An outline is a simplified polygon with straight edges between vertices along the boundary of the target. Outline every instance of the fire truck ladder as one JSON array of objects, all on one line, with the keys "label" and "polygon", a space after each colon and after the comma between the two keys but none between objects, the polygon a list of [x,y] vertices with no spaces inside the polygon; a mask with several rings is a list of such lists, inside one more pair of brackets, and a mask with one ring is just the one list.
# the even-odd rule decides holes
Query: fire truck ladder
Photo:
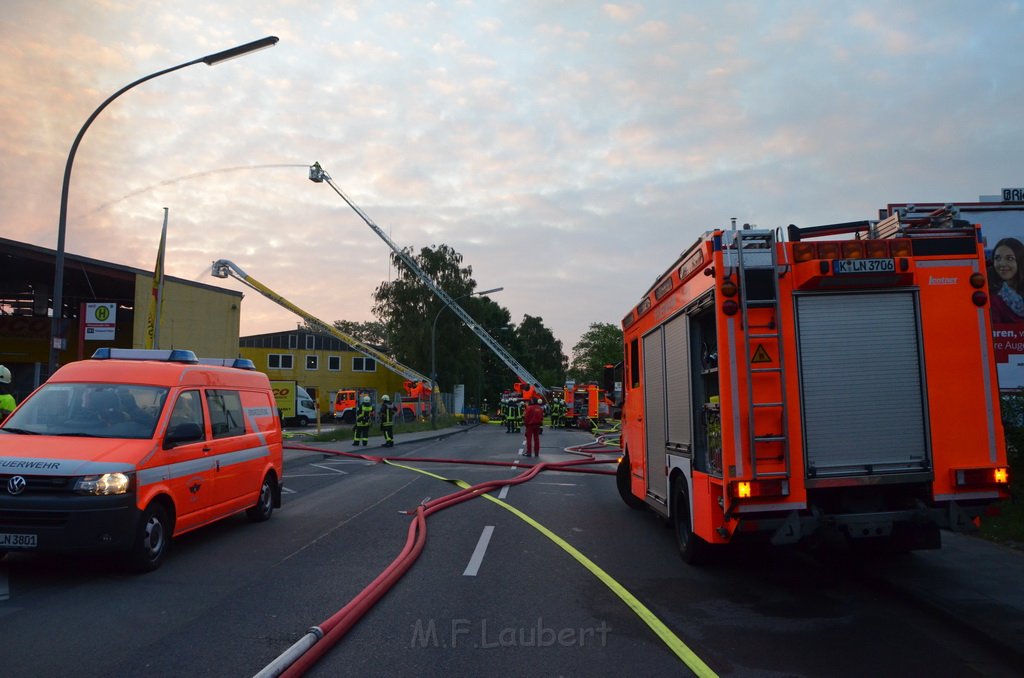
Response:
[{"label": "fire truck ladder", "polygon": [[[751,471],[753,478],[786,478],[789,474],[789,446],[787,404],[777,268],[777,252],[775,232],[771,230],[746,229],[736,231],[733,244],[740,291],[740,315],[743,326],[745,363],[747,367],[747,385]],[[786,465],[784,471],[758,472],[758,450],[772,445],[781,445],[781,453]],[[755,423],[757,412],[772,409],[778,412],[782,430],[759,435]],[[755,392],[754,381],[756,375],[776,379],[780,401],[759,400],[757,394],[775,390],[765,388],[761,378],[762,388]],[[753,308],[771,308],[775,313],[770,327],[754,329],[749,314]],[[772,362],[765,348],[765,344],[774,345],[777,365],[770,367],[761,367],[761,362]],[[757,345],[752,353],[752,344]]]},{"label": "fire truck ladder", "polygon": [[430,379],[353,336],[346,333],[307,312],[273,291],[247,273],[231,261],[223,259],[213,262],[211,273],[214,277],[223,278],[233,277],[272,301],[295,313],[316,328],[337,338],[349,345],[354,350],[373,359],[392,371],[408,380],[430,383]]},{"label": "fire truck ladder", "polygon": [[411,256],[396,245],[378,225],[338,188],[329,175],[317,162],[309,167],[309,179],[316,183],[326,182],[392,250],[399,259],[418,277],[420,281],[463,321],[500,360],[522,381],[531,385],[541,393],[546,394],[548,390],[530,373],[500,344],[495,340],[463,309],[426,274],[419,267]]}]

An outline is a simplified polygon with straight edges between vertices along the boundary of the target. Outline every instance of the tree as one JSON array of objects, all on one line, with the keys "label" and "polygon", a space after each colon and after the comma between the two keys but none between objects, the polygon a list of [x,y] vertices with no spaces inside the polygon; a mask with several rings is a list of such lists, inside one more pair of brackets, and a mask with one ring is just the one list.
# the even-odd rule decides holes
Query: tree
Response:
[{"label": "tree", "polygon": [[614,324],[596,322],[591,324],[572,350],[573,358],[569,371],[570,377],[580,383],[593,381],[602,383],[604,365],[620,363],[623,359],[623,334],[621,329]]},{"label": "tree", "polygon": [[563,352],[561,341],[556,339],[551,331],[543,325],[543,318],[524,315],[523,320],[516,330],[516,335],[519,352],[518,361],[540,381],[542,386],[554,386],[564,384],[566,374],[567,360]]},{"label": "tree", "polygon": [[340,331],[373,346],[383,346],[387,345],[386,329],[384,324],[379,321],[359,321],[337,320],[332,324]]},{"label": "tree", "polygon": [[[381,283],[374,293],[373,313],[385,327],[389,343],[397,360],[429,376],[431,357],[431,333],[434,319],[443,304],[423,283],[413,271],[407,268],[397,254],[391,254],[398,275],[394,280]],[[411,256],[422,271],[453,299],[472,292],[477,285],[472,278],[472,267],[462,267],[462,255],[443,243],[435,248],[422,248],[417,256],[408,248],[404,251]],[[453,313],[447,311],[438,318],[437,333],[449,337],[457,329],[454,323],[462,324]],[[450,361],[450,351],[438,350],[443,363]]]}]

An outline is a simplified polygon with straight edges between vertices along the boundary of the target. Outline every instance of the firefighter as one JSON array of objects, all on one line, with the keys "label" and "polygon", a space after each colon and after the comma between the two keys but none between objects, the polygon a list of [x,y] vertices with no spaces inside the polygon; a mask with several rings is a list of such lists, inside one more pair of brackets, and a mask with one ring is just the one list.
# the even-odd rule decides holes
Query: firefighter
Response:
[{"label": "firefighter", "polygon": [[390,397],[386,394],[381,397],[381,404],[378,412],[380,427],[385,439],[384,447],[394,447],[394,442],[393,430],[394,426],[394,417],[396,409],[394,405],[390,403]]},{"label": "firefighter", "polygon": [[564,402],[560,397],[556,397],[552,405],[552,427],[563,427],[565,422],[564,421],[565,409]]},{"label": "firefighter", "polygon": [[513,433],[514,415],[513,408],[511,400],[505,397],[502,402],[502,414],[506,429],[506,433]]},{"label": "firefighter", "polygon": [[543,421],[544,413],[541,404],[542,401],[539,397],[535,402],[531,401],[529,405],[524,408],[523,420],[525,425],[526,447],[525,456],[539,456],[540,442],[540,428]]},{"label": "firefighter", "polygon": [[16,400],[12,394],[10,385],[12,380],[12,376],[10,371],[6,366],[0,365],[0,422],[16,408]]},{"label": "firefighter", "polygon": [[368,434],[373,415],[373,408],[369,395],[364,395],[356,413],[353,442],[353,446],[366,446],[368,443]]},{"label": "firefighter", "polygon": [[521,398],[513,403],[514,432],[518,434],[523,425],[523,420],[526,404]]}]

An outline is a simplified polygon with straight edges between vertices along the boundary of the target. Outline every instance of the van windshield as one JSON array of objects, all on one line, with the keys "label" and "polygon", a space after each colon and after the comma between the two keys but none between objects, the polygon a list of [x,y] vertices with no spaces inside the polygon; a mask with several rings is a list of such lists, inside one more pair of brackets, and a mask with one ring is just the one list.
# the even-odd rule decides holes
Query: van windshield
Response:
[{"label": "van windshield", "polygon": [[69,436],[148,439],[152,437],[169,389],[159,387],[124,384],[94,383],[47,383],[21,405],[19,409],[4,422],[0,432]]}]

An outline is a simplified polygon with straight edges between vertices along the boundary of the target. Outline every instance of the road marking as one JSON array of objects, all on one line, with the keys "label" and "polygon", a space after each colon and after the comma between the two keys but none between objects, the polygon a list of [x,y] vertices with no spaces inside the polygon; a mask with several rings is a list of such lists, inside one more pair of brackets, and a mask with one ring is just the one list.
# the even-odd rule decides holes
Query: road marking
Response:
[{"label": "road marking", "polygon": [[504,499],[508,496],[507,495],[510,485],[504,485],[501,491],[498,496],[499,499]]},{"label": "road marking", "polygon": [[[486,493],[478,495],[500,506],[515,515],[554,542],[618,596],[666,645],[670,650],[700,678],[717,678],[717,674],[651,611],[637,598],[581,552],[547,528],[519,509]],[[466,481],[449,479],[419,468],[407,466],[386,460],[384,463],[432,477],[445,482],[453,482],[461,488],[467,489],[471,486]]]},{"label": "road marking", "polygon": [[0,565],[0,601],[4,601],[8,600],[10,596],[10,592],[8,576],[8,570],[6,565]]},{"label": "road marking", "polygon": [[488,545],[494,530],[494,526],[485,526],[474,551],[462,576],[476,576],[478,572]]},{"label": "road marking", "polygon": [[289,488],[285,486],[282,486],[281,489],[282,494],[294,494],[298,492]]},{"label": "road marking", "polygon": [[309,466],[322,469],[331,473],[317,473],[295,474],[285,474],[283,478],[314,477],[320,477],[333,474],[347,475],[348,472],[338,468],[324,464],[313,464],[312,462]]}]

